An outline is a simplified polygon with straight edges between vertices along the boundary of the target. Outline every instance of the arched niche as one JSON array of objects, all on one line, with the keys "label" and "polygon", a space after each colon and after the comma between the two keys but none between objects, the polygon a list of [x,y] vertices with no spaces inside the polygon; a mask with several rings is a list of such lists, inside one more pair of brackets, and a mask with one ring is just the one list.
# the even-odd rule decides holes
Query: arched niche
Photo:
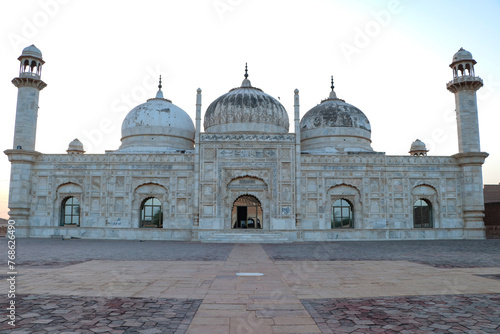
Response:
[{"label": "arched niche", "polygon": [[140,216],[143,203],[150,198],[154,198],[158,199],[161,203],[162,211],[162,224],[163,228],[168,228],[168,221],[173,218],[170,212],[170,205],[169,194],[168,189],[161,185],[154,183],[146,183],[138,186],[134,189],[132,205],[131,220],[131,227],[139,228],[141,224],[141,218]]},{"label": "arched niche", "polygon": [[53,222],[54,226],[60,226],[61,222],[62,208],[66,199],[70,198],[74,198],[78,201],[80,208],[80,217],[79,222],[80,226],[85,226],[84,219],[84,214],[83,210],[84,206],[84,201],[83,190],[81,186],[75,183],[71,182],[67,182],[62,184],[57,187],[56,191],[56,195],[54,201],[54,220]]},{"label": "arched niche", "polygon": [[[249,196],[256,199],[260,204],[260,208],[255,210],[259,210],[262,214],[260,218],[259,217],[261,229],[269,229],[270,214],[269,213],[271,209],[271,198],[268,185],[263,179],[253,176],[248,175],[234,178],[229,181],[225,188],[225,197],[223,210],[224,218],[224,229],[232,229],[235,221],[237,217],[233,217],[235,213],[234,210],[234,203],[240,198],[244,196]],[[257,226],[256,217],[254,220],[254,226]]]},{"label": "arched niche", "polygon": [[[437,190],[433,186],[425,184],[421,184],[414,187],[411,191],[411,204],[409,208],[410,212],[410,217],[414,217],[414,204],[420,201],[425,201],[429,206],[432,210],[432,227],[439,227],[439,216],[440,218],[439,209],[439,203]],[[415,224],[412,222],[412,226]]]},{"label": "arched niche", "polygon": [[326,213],[325,222],[326,228],[329,229],[331,225],[333,216],[333,204],[339,200],[343,200],[348,202],[351,206],[354,220],[352,228],[357,229],[364,228],[363,221],[363,207],[361,201],[361,195],[359,190],[355,187],[351,185],[342,184],[331,187],[327,192],[325,207],[325,215]]}]

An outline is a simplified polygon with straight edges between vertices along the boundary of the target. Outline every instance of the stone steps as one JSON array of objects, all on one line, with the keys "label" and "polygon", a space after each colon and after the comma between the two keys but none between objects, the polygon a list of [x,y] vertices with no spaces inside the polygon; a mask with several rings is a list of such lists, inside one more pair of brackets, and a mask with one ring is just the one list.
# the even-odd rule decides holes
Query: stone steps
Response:
[{"label": "stone steps", "polygon": [[239,232],[216,232],[212,233],[201,239],[202,242],[213,243],[285,243],[290,242],[287,236],[281,233],[277,232]]}]

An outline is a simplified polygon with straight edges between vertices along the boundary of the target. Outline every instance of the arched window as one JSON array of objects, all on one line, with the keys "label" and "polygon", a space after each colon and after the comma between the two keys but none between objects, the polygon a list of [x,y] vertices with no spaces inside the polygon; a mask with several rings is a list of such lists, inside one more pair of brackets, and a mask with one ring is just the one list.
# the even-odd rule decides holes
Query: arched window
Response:
[{"label": "arched window", "polygon": [[331,228],[353,228],[353,209],[352,204],[348,201],[344,199],[338,199],[333,203],[332,208],[332,213]]},{"label": "arched window", "polygon": [[70,225],[80,225],[80,204],[77,198],[73,197],[69,197],[64,199],[62,203],[61,210],[61,221],[60,226]]},{"label": "arched window", "polygon": [[432,205],[428,200],[424,199],[418,199],[414,204],[413,210],[414,228],[432,228],[433,223],[432,220]]},{"label": "arched window", "polygon": [[157,228],[163,228],[163,218],[161,202],[156,198],[152,197],[143,201],[141,206],[140,227]]}]

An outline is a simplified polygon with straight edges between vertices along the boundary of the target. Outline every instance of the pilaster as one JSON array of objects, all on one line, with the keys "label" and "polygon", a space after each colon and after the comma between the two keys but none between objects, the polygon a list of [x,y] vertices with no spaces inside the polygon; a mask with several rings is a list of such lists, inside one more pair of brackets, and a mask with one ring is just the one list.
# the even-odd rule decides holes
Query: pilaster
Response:
[{"label": "pilaster", "polygon": [[463,201],[462,201],[464,225],[464,237],[468,239],[479,238],[485,238],[484,224],[483,220],[484,216],[484,199],[483,190],[482,165],[489,153],[481,152],[470,152],[468,153],[461,153],[453,155],[462,169],[462,195]]},{"label": "pilaster", "polygon": [[301,206],[301,147],[300,124],[300,111],[299,94],[299,90],[295,88],[294,95],[294,114],[295,136],[295,194],[296,202],[295,209],[296,223],[296,227],[300,229],[302,225],[301,224],[301,212],[300,214]]},{"label": "pilaster", "polygon": [[15,221],[18,234],[18,236],[29,236],[30,230],[29,218],[31,213],[32,193],[32,173],[33,165],[40,153],[35,151],[17,150],[7,150],[3,152],[8,156],[11,166],[11,172],[9,192],[9,218]]},{"label": "pilaster", "polygon": [[197,91],[196,104],[196,116],[195,123],[196,121],[195,136],[195,141],[194,176],[194,192],[193,190],[194,197],[193,199],[194,203],[194,207],[193,211],[194,217],[194,226],[199,226],[199,219],[200,213],[199,204],[200,182],[200,138],[201,128],[200,130],[201,122],[201,115],[202,97],[201,93],[202,91],[199,87]]}]

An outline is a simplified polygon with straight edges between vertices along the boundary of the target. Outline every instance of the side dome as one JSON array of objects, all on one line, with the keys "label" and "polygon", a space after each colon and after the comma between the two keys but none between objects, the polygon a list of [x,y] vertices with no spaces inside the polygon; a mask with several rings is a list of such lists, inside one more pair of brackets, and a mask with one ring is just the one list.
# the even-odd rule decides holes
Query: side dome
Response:
[{"label": "side dome", "polygon": [[243,132],[262,133],[288,133],[289,127],[289,121],[287,112],[281,103],[277,100],[264,92],[260,89],[252,86],[248,79],[248,73],[246,68],[245,78],[242,83],[241,87],[235,88],[218,98],[210,104],[206,111],[204,118],[204,128],[206,133],[239,133]]},{"label": "side dome", "polygon": [[159,91],[155,98],[150,99],[146,102],[132,109],[125,118],[122,124],[122,142],[119,151],[136,152],[186,150],[193,150],[195,131],[193,121],[187,113],[167,99],[164,99],[161,90],[161,82],[160,80]]},{"label": "side dome", "polygon": [[301,147],[302,151],[333,153],[352,152],[373,152],[371,145],[371,127],[368,119],[361,110],[341,99],[338,99],[333,89],[333,78],[332,83],[330,96],[305,114],[300,122],[301,138]]}]

